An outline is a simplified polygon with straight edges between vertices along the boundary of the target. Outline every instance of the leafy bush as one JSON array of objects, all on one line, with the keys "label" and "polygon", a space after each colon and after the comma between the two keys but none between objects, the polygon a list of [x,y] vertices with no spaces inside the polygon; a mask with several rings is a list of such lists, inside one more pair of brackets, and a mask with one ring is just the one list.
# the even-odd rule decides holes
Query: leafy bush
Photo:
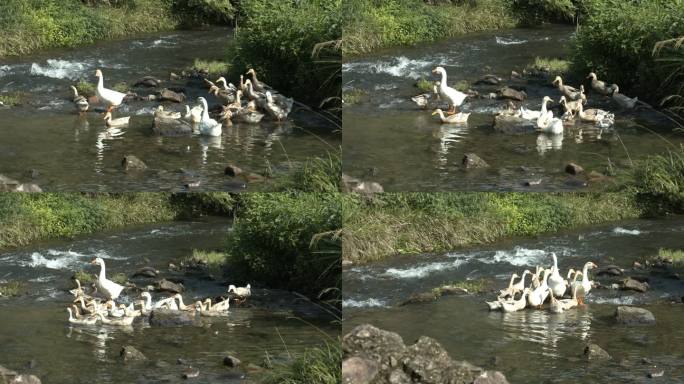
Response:
[{"label": "leafy bush", "polygon": [[315,295],[327,288],[340,287],[340,262],[341,244],[335,233],[342,227],[339,194],[280,192],[282,193],[248,193],[239,195],[239,203],[233,229],[229,235],[227,248],[230,266],[248,278],[268,282],[270,286],[281,287],[300,291],[305,294]]},{"label": "leafy bush", "polygon": [[512,0],[512,8],[519,17],[521,25],[533,26],[549,21],[569,21],[573,19],[578,9],[577,4],[581,3],[581,0]]},{"label": "leafy bush", "polygon": [[226,23],[234,18],[236,10],[229,0],[175,0],[172,8],[174,13],[181,16],[185,25],[196,25],[216,23]]}]

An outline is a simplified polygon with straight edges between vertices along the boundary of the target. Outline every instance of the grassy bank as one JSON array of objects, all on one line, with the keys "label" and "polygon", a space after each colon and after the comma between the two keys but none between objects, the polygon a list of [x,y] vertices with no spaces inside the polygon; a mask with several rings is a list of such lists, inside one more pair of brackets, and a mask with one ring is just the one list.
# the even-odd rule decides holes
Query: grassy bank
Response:
[{"label": "grassy bank", "polygon": [[341,382],[341,375],[342,353],[341,343],[339,340],[328,343],[321,347],[307,349],[303,355],[299,357],[291,364],[276,367],[263,381],[265,384],[307,384],[311,383],[324,384],[336,384]]},{"label": "grassy bank", "polygon": [[344,220],[343,243],[343,258],[354,263],[363,263],[398,254],[445,251],[461,247],[487,243],[513,236],[529,236],[555,232],[567,228],[638,217],[643,213],[632,192],[598,194],[548,193],[541,194],[531,193],[388,193],[367,198],[356,195],[345,196],[343,207]]},{"label": "grassy bank", "polygon": [[432,41],[472,32],[514,27],[519,21],[512,12],[510,0],[494,0],[462,1],[441,5],[429,5],[421,0],[393,0],[380,2],[369,0],[349,0],[344,2],[343,9],[344,34],[343,43],[343,55],[356,55],[368,53],[380,48],[403,45],[411,45],[426,41]]}]

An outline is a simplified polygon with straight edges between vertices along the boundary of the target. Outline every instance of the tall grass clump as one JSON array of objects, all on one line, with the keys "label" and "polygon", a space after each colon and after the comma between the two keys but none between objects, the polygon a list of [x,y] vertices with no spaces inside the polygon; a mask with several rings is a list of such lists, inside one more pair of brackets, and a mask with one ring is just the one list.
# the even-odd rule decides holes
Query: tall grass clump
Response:
[{"label": "tall grass clump", "polygon": [[646,205],[648,211],[653,214],[674,213],[684,213],[684,146],[681,146],[677,149],[672,150],[665,154],[652,156],[639,164],[636,168],[634,174],[634,182],[640,201]]},{"label": "tall grass clump", "polygon": [[240,194],[233,229],[229,235],[227,248],[229,267],[245,278],[266,282],[271,286],[295,290],[310,296],[316,296],[323,291],[332,288],[338,292],[341,284],[340,277],[341,243],[337,233],[342,228],[340,194],[289,192],[277,193],[252,193]]},{"label": "tall grass clump", "polygon": [[619,84],[621,92],[629,92],[658,103],[664,94],[660,86],[669,73],[655,63],[652,51],[656,42],[684,35],[684,1],[679,0],[669,1],[636,1],[588,0],[583,3],[585,17],[581,19],[573,46],[573,63],[577,72],[585,74],[593,70],[601,79]]},{"label": "tall grass clump", "polygon": [[365,54],[384,47],[404,45],[412,45],[425,41],[429,41],[456,36],[471,32],[504,28],[515,26],[517,21],[511,12],[510,2],[505,0],[479,0],[475,2],[457,2],[456,4],[430,5],[421,0],[390,0],[386,1],[360,0],[345,0],[342,19],[344,23],[343,55],[356,55]]},{"label": "tall grass clump", "polygon": [[291,1],[269,0],[240,0],[240,13],[231,54],[234,76],[245,73],[247,69],[254,68],[264,81],[276,89],[308,104],[318,105],[325,99],[331,97],[340,97],[341,83],[340,67],[341,58],[337,44],[324,44],[341,38],[340,11],[341,0],[309,0]]},{"label": "tall grass clump", "polygon": [[684,35],[680,37],[657,42],[654,46],[653,52],[653,56],[656,57],[656,62],[667,74],[661,85],[664,94],[668,94],[661,100],[661,105],[666,107],[666,111],[669,111],[674,116],[680,127],[684,128]]},{"label": "tall grass clump", "polygon": [[268,187],[270,191],[293,191],[323,193],[339,193],[342,169],[342,162],[340,152],[328,152],[327,156],[315,157],[310,158],[287,174],[277,179],[274,184]]},{"label": "tall grass clump", "polygon": [[519,17],[521,25],[528,26],[535,26],[547,21],[558,22],[566,22],[573,21],[578,11],[578,5],[581,4],[581,0],[512,0],[512,8],[515,14]]},{"label": "tall grass clump", "polygon": [[267,384],[308,384],[312,383],[323,384],[334,384],[341,383],[342,348],[340,341],[326,343],[324,346],[308,349],[291,364],[276,366],[273,372],[269,373],[263,382]]}]

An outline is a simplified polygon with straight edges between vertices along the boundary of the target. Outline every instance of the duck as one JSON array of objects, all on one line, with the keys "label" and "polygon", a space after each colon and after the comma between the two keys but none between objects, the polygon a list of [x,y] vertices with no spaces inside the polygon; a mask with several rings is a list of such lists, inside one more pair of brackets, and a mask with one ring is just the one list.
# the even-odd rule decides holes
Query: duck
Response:
[{"label": "duck", "polygon": [[[177,302],[177,306],[178,310],[185,311],[194,311],[196,306],[192,305],[185,305],[181,294],[179,293],[173,296],[173,297]],[[197,301],[200,303],[202,302]]]},{"label": "duck", "polygon": [[603,95],[608,96],[612,95],[618,88],[617,84],[613,84],[609,86],[603,81],[597,80],[597,76],[594,72],[590,72],[586,79],[591,79],[591,86],[594,91]]},{"label": "duck", "polygon": [[127,316],[116,318],[110,318],[106,317],[100,313],[99,313],[95,316],[98,316],[101,322],[104,324],[110,325],[127,326],[131,325],[135,319],[135,317],[133,316]]},{"label": "duck", "polygon": [[79,297],[85,295],[85,293],[82,288],[81,285],[80,281],[78,279],[74,279],[75,282],[77,286],[77,288],[69,290],[70,294],[71,294],[75,297]]},{"label": "duck", "polygon": [[563,297],[567,288],[565,280],[562,277],[559,272],[556,254],[552,252],[551,255],[553,259],[553,266],[551,269],[551,274],[548,279],[548,284],[552,291],[555,297]]},{"label": "duck", "polygon": [[542,306],[548,295],[548,284],[549,270],[543,269],[544,276],[540,283],[538,287],[531,291],[528,298],[528,303],[530,307],[535,307],[539,308]]},{"label": "duck", "polygon": [[229,303],[225,303],[229,300],[227,299],[214,305],[212,305],[210,297],[204,300],[204,306],[200,305],[200,316],[214,317],[219,316],[224,316],[228,315],[228,311]]},{"label": "duck", "polygon": [[98,320],[97,316],[90,316],[83,318],[77,318],[73,317],[72,309],[70,308],[66,308],[66,311],[67,309],[69,315],[68,319],[69,323],[73,324],[84,325],[92,325],[96,324]]},{"label": "duck", "polygon": [[578,306],[579,304],[577,297],[577,294],[578,286],[576,286],[572,288],[572,298],[568,299],[561,299],[557,300],[564,310],[568,310]]},{"label": "duck", "polygon": [[564,312],[564,308],[560,301],[555,298],[553,290],[549,287],[547,291],[549,292],[547,293],[550,298],[550,312],[554,313],[559,314]]},{"label": "duck", "polygon": [[209,94],[213,94],[215,96],[220,100],[222,104],[227,105],[234,102],[235,100],[235,93],[231,91],[223,89],[220,88],[216,86],[212,86],[209,90]]},{"label": "duck", "polygon": [[180,112],[172,111],[165,111],[163,106],[159,105],[155,111],[154,113],[154,117],[157,118],[173,119],[177,119],[181,118],[181,114]]},{"label": "duck", "polygon": [[72,101],[73,101],[75,105],[77,110],[82,113],[82,112],[86,112],[89,108],[89,104],[87,100],[84,96],[78,94],[76,87],[72,86],[69,87],[72,89],[73,95]]},{"label": "duck", "polygon": [[513,296],[514,294],[513,288],[514,284],[514,279],[520,277],[515,273],[513,273],[510,278],[509,285],[505,288],[500,290],[499,298],[509,296]]},{"label": "duck", "polygon": [[427,108],[428,105],[430,101],[431,95],[431,93],[424,93],[411,97],[411,100],[419,107],[423,108],[423,109]]},{"label": "duck", "polygon": [[584,110],[582,104],[579,105],[578,114],[582,121],[594,122],[596,126],[603,128],[611,127],[614,123],[614,114],[604,110],[595,108]]},{"label": "duck", "polygon": [[571,268],[569,268],[569,269],[566,276],[566,282],[569,282],[573,278],[576,273],[575,269]]},{"label": "duck", "polygon": [[537,127],[537,131],[548,133],[556,135],[562,134],[564,130],[563,121],[560,119],[553,117],[553,112],[548,110],[546,114],[541,114],[536,123]]},{"label": "duck", "polygon": [[527,300],[530,295],[530,288],[525,288],[521,296],[518,300],[508,301],[501,302],[501,307],[502,311],[507,313],[519,311],[525,308],[527,304]]},{"label": "duck", "polygon": [[250,124],[258,124],[263,118],[266,115],[254,109],[245,108],[240,110],[237,115],[237,119],[238,121]]},{"label": "duck", "polygon": [[176,296],[173,296],[160,300],[153,304],[152,308],[155,309],[161,309],[178,310],[179,308],[176,301]]},{"label": "duck", "polygon": [[273,89],[271,87],[262,82],[257,79],[257,75],[255,70],[253,69],[249,69],[246,73],[247,75],[251,75],[251,81],[254,87],[254,89],[258,92],[263,92],[269,89]]},{"label": "duck", "polygon": [[559,98],[559,103],[563,106],[566,113],[566,114],[570,114],[573,119],[575,115],[579,110],[579,109],[582,105],[582,104],[581,100],[574,100],[568,101],[566,97],[565,96],[561,96],[560,100]]},{"label": "duck", "polygon": [[612,95],[613,100],[623,109],[633,109],[638,101],[638,97],[630,98],[623,94],[619,93],[619,88],[617,85],[614,87],[614,91]]},{"label": "duck", "polygon": [[466,113],[460,112],[456,114],[445,115],[441,109],[435,109],[431,115],[439,115],[440,119],[443,124],[462,124],[467,123],[470,113]]},{"label": "duck", "polygon": [[182,118],[186,121],[195,124],[199,123],[201,120],[203,108],[201,108],[203,107],[198,105],[191,108],[187,105],[185,105],[185,114]]},{"label": "duck", "polygon": [[252,81],[248,79],[245,81],[243,93],[249,100],[254,101],[260,108],[264,108],[267,102],[265,93],[255,91],[251,82]]},{"label": "duck", "polygon": [[501,309],[502,305],[501,306],[502,301],[499,299],[490,302],[486,301],[484,302],[487,304],[490,311],[493,311]]},{"label": "duck", "polygon": [[123,101],[127,94],[113,90],[105,88],[103,84],[103,75],[101,70],[97,68],[95,75],[98,79],[98,85],[97,83],[96,93],[99,99],[109,105],[107,111],[110,112],[116,107],[120,105]]},{"label": "duck", "polygon": [[556,76],[552,83],[552,84],[557,86],[558,90],[564,95],[571,100],[578,100],[582,98],[580,91],[576,88],[566,85],[564,85],[561,76]]},{"label": "duck", "polygon": [[197,100],[203,106],[203,110],[201,119],[199,123],[199,132],[201,135],[210,136],[216,137],[222,135],[222,124],[213,119],[209,117],[208,111],[208,107],[206,99],[200,96]]},{"label": "duck", "polygon": [[107,127],[111,128],[118,127],[123,127],[128,125],[130,120],[130,116],[113,119],[112,120],[112,115],[110,111],[107,111],[104,116],[103,118]]},{"label": "duck", "polygon": [[147,311],[151,310],[153,309],[152,300],[151,294],[148,292],[142,292],[140,296],[144,299],[142,307]]},{"label": "duck", "polygon": [[520,280],[516,283],[511,286],[512,292],[513,295],[524,290],[525,286],[525,276],[528,274],[532,274],[532,272],[528,270],[525,270],[520,278]]},{"label": "duck", "polygon": [[573,290],[577,289],[578,301],[580,305],[584,305],[584,297],[588,294],[592,287],[592,283],[588,277],[588,270],[594,268],[599,268],[596,264],[592,262],[587,262],[583,267],[581,274],[582,274],[582,281],[580,282],[575,281],[571,287]]},{"label": "duck", "polygon": [[83,313],[90,314],[95,314],[101,312],[106,314],[108,313],[107,309],[103,307],[97,300],[93,299],[89,300],[86,304],[84,297],[80,295],[73,303],[80,303],[80,308]]},{"label": "duck", "polygon": [[433,69],[431,73],[440,75],[440,81],[438,89],[439,95],[442,99],[446,100],[449,106],[448,114],[452,114],[456,113],[456,107],[460,107],[468,95],[453,88],[447,85],[447,75],[446,70],[440,66]]},{"label": "duck", "polygon": [[105,269],[105,263],[103,259],[98,257],[91,261],[91,264],[98,265],[100,266],[100,272],[96,284],[98,291],[102,294],[108,299],[114,300],[118,298],[124,288],[123,286],[116,283],[106,278]]},{"label": "duck", "polygon": [[279,122],[285,119],[291,111],[293,104],[294,100],[291,98],[286,98],[281,95],[273,95],[270,91],[266,91],[265,95],[267,102],[264,108],[271,117]]},{"label": "duck", "polygon": [[233,293],[237,296],[244,298],[251,296],[251,286],[252,285],[248,284],[244,287],[237,287],[234,285],[229,285],[228,292],[229,293]]}]

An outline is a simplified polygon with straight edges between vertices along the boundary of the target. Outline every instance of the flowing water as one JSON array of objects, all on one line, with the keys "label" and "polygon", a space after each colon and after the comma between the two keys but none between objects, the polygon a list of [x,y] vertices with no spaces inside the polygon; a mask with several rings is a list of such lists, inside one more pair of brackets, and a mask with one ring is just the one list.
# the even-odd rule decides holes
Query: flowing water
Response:
[{"label": "flowing water", "polygon": [[[408,345],[422,335],[433,337],[447,349],[452,357],[504,372],[511,383],[587,383],[606,382],[604,377],[611,377],[610,383],[638,383],[650,381],[646,374],[665,369],[664,383],[684,383],[684,330],[681,326],[684,310],[681,299],[684,294],[684,284],[678,279],[650,276],[651,290],[646,293],[595,288],[587,297],[587,306],[555,315],[545,310],[528,309],[514,313],[490,312],[483,301],[495,298],[491,293],[466,296],[444,296],[434,302],[397,306],[412,294],[426,291],[450,281],[485,278],[496,280],[496,289],[506,287],[511,274],[542,264],[551,265],[550,251],[558,254],[560,271],[580,267],[589,259],[600,265],[614,264],[628,269],[634,260],[640,260],[657,254],[659,248],[684,249],[684,217],[657,221],[641,220],[566,232],[534,239],[512,239],[488,246],[435,255],[400,256],[373,265],[353,267],[344,271],[344,332],[361,323],[368,323],[401,334]],[[633,304],[652,310],[658,324],[653,327],[629,327],[616,325],[612,317],[617,304]],[[611,354],[614,359],[604,364],[588,364],[580,358],[587,342],[597,343]],[[641,358],[648,358],[653,364],[644,364]]]},{"label": "flowing water", "polygon": [[[379,182],[388,191],[511,190],[557,191],[584,188],[583,180],[571,179],[562,171],[568,162],[577,162],[589,171],[606,172],[609,163],[619,168],[629,165],[632,160],[663,151],[684,141],[684,137],[673,133],[671,124],[661,116],[645,107],[632,111],[621,111],[605,97],[589,93],[589,106],[612,110],[617,115],[614,129],[599,129],[589,124],[578,124],[560,136],[549,136],[528,130],[524,133],[508,134],[493,129],[493,118],[505,102],[494,100],[469,98],[462,106],[463,111],[472,112],[467,125],[441,124],[436,116],[430,116],[431,110],[421,110],[409,99],[420,92],[414,85],[419,78],[431,79],[431,69],[440,65],[447,69],[449,85],[465,79],[472,84],[486,74],[495,74],[504,79],[504,83],[524,87],[528,96],[524,104],[527,108],[539,110],[543,96],[547,95],[558,101],[561,94],[545,81],[509,80],[512,69],[520,72],[537,57],[567,57],[569,41],[574,30],[568,27],[555,26],[541,29],[519,29],[470,34],[462,37],[410,47],[388,49],[369,56],[356,58],[343,64],[343,82],[345,90],[359,89],[368,93],[360,103],[346,106],[343,112],[344,126],[344,172],[352,176]],[[485,170],[463,171],[460,166],[464,153],[475,152],[492,166]],[[502,86],[474,86],[482,96],[495,91]],[[540,180],[541,184],[529,188],[525,182]]]},{"label": "flowing water", "polygon": [[[269,169],[277,173],[312,156],[325,154],[330,148],[339,146],[340,140],[330,125],[311,112],[295,109],[287,123],[279,124],[264,120],[260,125],[236,124],[224,130],[222,136],[215,138],[193,136],[177,137],[160,137],[152,133],[152,113],[159,102],[130,101],[114,111],[114,117],[131,116],[131,124],[123,129],[107,129],[99,112],[91,112],[79,117],[70,99],[69,86],[81,79],[95,84],[95,69],[102,68],[106,88],[125,81],[129,87],[142,76],[154,76],[163,80],[168,80],[170,71],[178,73],[193,64],[194,59],[225,59],[227,42],[231,39],[231,29],[213,28],[202,31],[183,31],[150,35],[140,38],[106,42],[75,49],[51,50],[13,60],[0,60],[0,94],[7,92],[20,92],[28,96],[29,102],[22,106],[7,108],[0,107],[0,173],[23,182],[33,182],[50,191],[136,191],[183,190],[185,184],[199,182],[198,190],[243,190],[245,184],[223,176],[224,167],[231,162],[250,171],[259,172]],[[201,80],[194,80],[163,81],[161,87],[184,87],[188,103],[203,95],[211,106],[219,103],[213,96],[209,96]],[[144,172],[127,174],[121,168],[121,158],[132,153],[145,162],[150,169]],[[182,106],[166,102],[165,109],[182,110]],[[141,96],[153,91],[135,88]],[[239,79],[227,79],[236,84]]]},{"label": "flowing water", "polygon": [[[251,363],[258,365],[264,360],[283,361],[291,354],[301,353],[304,348],[319,345],[326,339],[322,333],[337,337],[339,330],[323,318],[320,311],[285,292],[261,288],[253,289],[254,301],[262,304],[251,307],[231,308],[228,318],[202,318],[196,325],[176,327],[151,327],[144,321],[136,321],[131,327],[70,325],[67,321],[66,307],[73,297],[67,292],[73,272],[82,269],[97,274],[98,269],[88,263],[96,256],[105,259],[108,276],[121,272],[130,275],[141,266],[151,266],[160,270],[163,277],[170,277],[173,273],[167,268],[170,262],[177,264],[195,249],[218,249],[224,242],[231,224],[223,220],[209,220],[194,222],[180,222],[143,226],[127,230],[80,237],[71,241],[53,241],[0,253],[0,281],[15,280],[27,282],[27,294],[16,298],[0,298],[0,365],[19,371],[36,374],[46,383],[160,383],[183,382],[181,375],[187,364],[200,369],[200,376],[192,382],[205,383],[238,383],[256,376],[244,370],[225,367],[222,363],[223,356],[230,353],[240,358],[244,365]],[[176,275],[182,278],[186,289],[183,296],[186,303],[196,298],[219,296],[227,288],[218,282],[194,275]],[[123,345],[132,345],[146,355],[148,362],[123,364],[118,355]],[[154,279],[132,278],[139,287],[152,283]],[[131,300],[132,294],[124,292],[121,302]],[[26,363],[35,360],[35,367],[28,369]],[[178,358],[185,359],[185,364],[177,364]]]}]

